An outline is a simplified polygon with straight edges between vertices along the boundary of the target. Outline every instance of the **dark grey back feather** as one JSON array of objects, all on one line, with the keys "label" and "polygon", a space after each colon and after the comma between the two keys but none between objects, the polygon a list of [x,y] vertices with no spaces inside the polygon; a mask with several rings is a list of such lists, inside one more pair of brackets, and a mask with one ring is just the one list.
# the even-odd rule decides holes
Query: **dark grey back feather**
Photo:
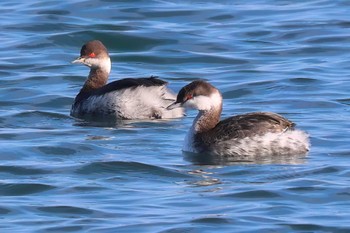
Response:
[{"label": "dark grey back feather", "polygon": [[154,76],[152,76],[148,78],[127,78],[119,80],[114,81],[105,85],[100,88],[93,90],[89,92],[80,92],[77,96],[74,104],[79,104],[80,102],[85,100],[90,97],[95,95],[95,96],[107,94],[107,93],[124,89],[129,88],[135,88],[141,86],[147,87],[154,86],[162,86],[167,84],[167,82],[157,78]]},{"label": "dark grey back feather", "polygon": [[263,135],[267,133],[281,133],[287,130],[293,129],[295,125],[294,123],[279,115],[274,113],[266,112],[255,112],[231,117],[219,122],[213,129],[207,132],[201,133],[196,135],[196,139],[200,143],[205,145],[216,144],[216,143],[228,140],[241,139],[246,137],[250,137],[254,136]]}]

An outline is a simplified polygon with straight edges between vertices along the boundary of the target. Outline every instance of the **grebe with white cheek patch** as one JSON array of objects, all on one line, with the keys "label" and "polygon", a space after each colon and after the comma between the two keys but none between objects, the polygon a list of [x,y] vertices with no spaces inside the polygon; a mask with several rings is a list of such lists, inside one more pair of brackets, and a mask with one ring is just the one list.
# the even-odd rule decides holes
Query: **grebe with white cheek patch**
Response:
[{"label": "grebe with white cheek patch", "polygon": [[128,78],[115,81],[107,84],[108,79],[111,69],[111,62],[110,57],[106,48],[99,40],[93,40],[83,45],[81,49],[80,57],[73,61],[73,63],[80,63],[90,67],[90,72],[84,85],[76,97],[71,109],[71,115],[80,118],[99,118],[103,119],[107,118],[118,119],[159,119],[176,118],[184,116],[184,109],[177,109],[171,110],[167,109],[168,105],[175,101],[176,97],[166,86],[166,82],[155,77],[145,78]]},{"label": "grebe with white cheek patch", "polygon": [[306,154],[309,150],[309,142],[308,135],[304,132],[294,128],[295,124],[283,117],[275,113],[267,112],[256,112],[233,116],[221,121],[220,120],[222,109],[222,96],[218,89],[204,81],[198,80],[191,83],[182,88],[178,93],[176,102],[170,105],[168,109],[174,109],[178,107],[186,107],[196,109],[200,112],[194,120],[193,124],[186,137],[183,149],[185,151],[195,153],[208,153],[214,155],[231,157],[258,156],[297,155]]}]

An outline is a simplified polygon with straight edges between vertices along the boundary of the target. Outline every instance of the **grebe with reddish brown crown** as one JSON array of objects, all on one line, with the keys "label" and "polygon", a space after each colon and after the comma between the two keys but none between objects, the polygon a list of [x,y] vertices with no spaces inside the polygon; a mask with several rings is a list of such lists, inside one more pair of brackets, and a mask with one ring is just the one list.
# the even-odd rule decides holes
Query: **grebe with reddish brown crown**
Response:
[{"label": "grebe with reddish brown crown", "polygon": [[145,78],[128,78],[115,81],[107,84],[111,68],[111,62],[110,57],[106,48],[99,40],[94,40],[88,42],[82,46],[79,59],[78,58],[71,63],[78,63],[86,65],[90,68],[90,72],[86,81],[75,99],[71,109],[71,115],[80,118],[96,118],[103,119],[107,118],[118,119],[157,119],[178,118],[184,116],[183,108],[170,110],[166,107],[175,100],[176,96],[166,87],[168,83],[155,77]]},{"label": "grebe with reddish brown crown", "polygon": [[186,107],[196,109],[200,112],[194,120],[193,124],[186,137],[183,149],[185,151],[195,153],[206,153],[214,155],[231,157],[258,156],[297,155],[306,154],[309,150],[309,142],[308,135],[304,132],[294,128],[295,124],[283,117],[275,113],[267,112],[256,112],[233,116],[221,121],[220,120],[222,109],[222,96],[218,89],[205,81],[197,80],[187,85],[180,90],[177,96],[177,100],[167,108],[170,110],[179,107]]}]

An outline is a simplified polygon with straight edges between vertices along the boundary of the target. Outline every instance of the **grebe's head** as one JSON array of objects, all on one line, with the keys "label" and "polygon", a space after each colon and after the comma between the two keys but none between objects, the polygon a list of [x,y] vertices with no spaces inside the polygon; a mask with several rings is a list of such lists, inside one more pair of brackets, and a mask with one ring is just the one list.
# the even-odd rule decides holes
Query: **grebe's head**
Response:
[{"label": "grebe's head", "polygon": [[71,62],[74,63],[78,63],[83,64],[91,68],[92,69],[101,69],[108,73],[110,73],[111,67],[111,63],[110,58],[108,52],[106,48],[101,41],[97,40],[93,40],[88,42],[82,46],[80,53],[80,57],[79,57],[75,60]]},{"label": "grebe's head", "polygon": [[181,89],[178,94],[176,102],[170,105],[167,109],[173,109],[179,107],[184,107],[196,109],[202,111],[210,110],[214,107],[220,107],[221,109],[222,103],[222,98],[221,94],[218,89],[217,89],[209,83],[202,80],[198,80],[192,82]]}]

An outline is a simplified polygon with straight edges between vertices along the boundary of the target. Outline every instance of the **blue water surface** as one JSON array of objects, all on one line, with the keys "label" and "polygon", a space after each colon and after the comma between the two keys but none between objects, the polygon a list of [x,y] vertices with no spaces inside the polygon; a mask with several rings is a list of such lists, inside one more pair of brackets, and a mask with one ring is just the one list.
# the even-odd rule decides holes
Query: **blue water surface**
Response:
[{"label": "blue water surface", "polygon": [[[0,232],[7,232],[271,232],[350,232],[350,145],[350,88],[350,2],[345,0],[278,1],[274,0],[231,1],[167,0],[149,1],[73,0],[23,1],[2,0],[0,4],[0,144],[0,197]],[[156,75],[169,82],[169,87],[176,91],[193,80],[200,78],[210,82],[222,91],[224,99],[223,117],[253,111],[272,111],[284,115],[310,134],[312,148],[306,157],[273,158],[257,161],[222,163],[204,163],[182,153],[181,149],[184,137],[196,113],[190,110],[187,117],[171,121],[127,122],[120,124],[94,124],[69,117],[70,106],[88,74],[88,68],[69,63],[79,55],[82,44],[93,39],[99,39],[108,47],[113,62],[110,80],[128,77],[144,77]]]}]

